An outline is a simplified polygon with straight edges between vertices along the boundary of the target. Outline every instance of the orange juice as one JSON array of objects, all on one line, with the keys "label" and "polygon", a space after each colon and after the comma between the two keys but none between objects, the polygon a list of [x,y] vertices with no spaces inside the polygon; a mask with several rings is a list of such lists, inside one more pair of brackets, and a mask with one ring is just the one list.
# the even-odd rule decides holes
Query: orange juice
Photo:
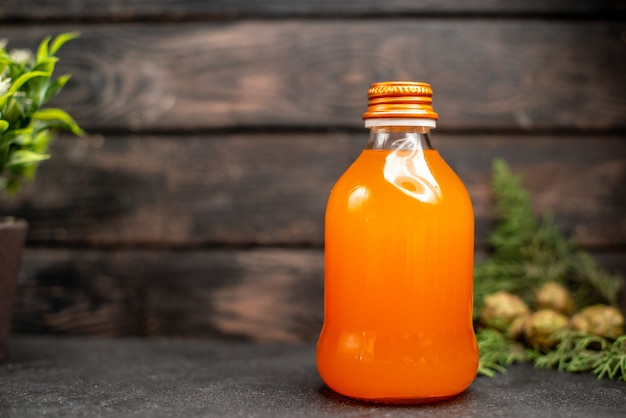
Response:
[{"label": "orange juice", "polygon": [[373,130],[374,136],[386,133],[387,142],[374,139],[338,181],[331,192],[326,209],[325,238],[325,296],[324,325],[318,342],[317,363],[320,376],[330,388],[341,394],[355,398],[386,402],[421,402],[446,398],[464,391],[476,377],[478,354],[472,323],[474,219],[471,202],[464,185],[435,149],[430,148],[426,128],[394,127]]}]

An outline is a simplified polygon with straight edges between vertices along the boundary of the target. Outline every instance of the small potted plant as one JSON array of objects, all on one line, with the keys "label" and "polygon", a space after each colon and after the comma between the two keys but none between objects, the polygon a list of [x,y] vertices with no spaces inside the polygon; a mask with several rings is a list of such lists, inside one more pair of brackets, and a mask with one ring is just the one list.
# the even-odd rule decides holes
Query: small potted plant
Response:
[{"label": "small potted plant", "polygon": [[[69,75],[52,78],[57,59],[56,53],[66,42],[77,37],[78,33],[63,33],[54,38],[48,37],[43,40],[35,52],[25,49],[6,50],[7,40],[0,40],[0,204],[17,192],[23,181],[33,179],[38,165],[42,161],[50,158],[48,147],[56,129],[68,130],[77,135],[84,133],[71,116],[63,110],[56,108],[41,108],[44,104],[61,91],[69,79]],[[5,357],[6,341],[9,332],[13,301],[24,245],[26,240],[27,224],[25,220],[19,220],[12,217],[0,217],[0,361]]]}]

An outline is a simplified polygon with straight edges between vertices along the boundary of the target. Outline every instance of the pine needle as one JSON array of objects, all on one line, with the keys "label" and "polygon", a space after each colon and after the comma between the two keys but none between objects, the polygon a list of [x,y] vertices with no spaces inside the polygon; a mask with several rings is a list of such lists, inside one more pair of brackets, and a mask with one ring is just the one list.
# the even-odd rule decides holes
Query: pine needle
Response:
[{"label": "pine needle", "polygon": [[511,340],[501,333],[491,328],[483,328],[478,330],[476,334],[480,355],[478,370],[478,374],[492,377],[499,373],[506,373],[505,367],[517,362],[524,362],[529,360],[526,350],[522,344]]},{"label": "pine needle", "polygon": [[598,359],[593,366],[593,372],[600,379],[606,376],[610,379],[615,379],[626,381],[626,335],[622,335],[616,339],[614,343]]},{"label": "pine needle", "polygon": [[548,214],[539,219],[533,212],[529,193],[522,186],[520,176],[512,174],[506,162],[501,159],[496,159],[493,164],[493,175],[491,187],[495,204],[497,223],[489,238],[492,251],[488,260],[477,264],[475,269],[474,310],[476,320],[485,295],[503,290],[517,294],[529,304],[536,289],[548,281],[555,281],[575,290],[578,307],[599,302],[605,302],[617,307],[619,294],[624,284],[623,277],[610,274],[601,268],[589,254],[577,246],[572,240],[565,237]]},{"label": "pine needle", "polygon": [[[494,199],[497,223],[489,238],[492,251],[487,260],[477,264],[475,270],[474,305],[474,319],[477,320],[485,296],[500,291],[506,291],[517,295],[530,304],[537,289],[546,282],[552,281],[560,283],[572,291],[579,309],[595,303],[606,303],[619,308],[618,297],[624,285],[623,277],[609,273],[600,267],[590,254],[581,249],[574,241],[564,236],[550,215],[536,216],[532,210],[530,193],[523,188],[520,176],[512,174],[505,160],[497,159],[493,162],[493,174],[491,187]],[[555,348],[543,351],[528,348],[523,344],[492,328],[479,328],[476,334],[480,353],[478,375],[492,376],[506,371],[506,367],[514,363],[533,361],[536,367],[567,372],[592,372],[600,378],[626,380],[626,335],[619,336],[615,341],[573,330],[560,331],[553,336],[558,342]]]}]

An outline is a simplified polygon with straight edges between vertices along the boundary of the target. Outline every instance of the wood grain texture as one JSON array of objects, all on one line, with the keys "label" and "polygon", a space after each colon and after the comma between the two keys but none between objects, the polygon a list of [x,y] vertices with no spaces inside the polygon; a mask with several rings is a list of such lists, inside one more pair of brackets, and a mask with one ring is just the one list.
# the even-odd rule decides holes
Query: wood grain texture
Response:
[{"label": "wood grain texture", "polygon": [[[121,336],[125,335],[190,337],[197,338],[245,340],[259,342],[279,341],[284,342],[313,341],[317,339],[323,320],[323,254],[321,250],[277,249],[190,251],[186,252],[62,250],[28,249],[24,265],[24,273],[17,294],[13,325],[14,333],[51,333],[65,335]],[[623,253],[600,253],[599,263],[612,271],[626,274],[626,258]]]},{"label": "wood grain texture", "polygon": [[[333,132],[319,134],[275,133],[182,136],[93,136],[84,138],[60,137],[53,145],[53,159],[43,164],[36,182],[8,206],[0,208],[0,215],[14,213],[30,221],[29,241],[32,245],[77,246],[192,248],[223,245],[230,246],[265,245],[321,247],[323,242],[323,215],[328,194],[334,182],[357,156],[365,144],[367,131],[360,134]],[[477,243],[483,245],[492,226],[493,214],[489,186],[492,159],[500,156],[509,162],[513,170],[523,176],[525,186],[532,194],[537,213],[552,212],[561,227],[588,248],[613,248],[626,245],[626,142],[624,136],[541,136],[481,134],[465,135],[440,134],[434,131],[434,144],[467,185],[475,207]]]},{"label": "wood grain texture", "polygon": [[160,252],[123,251],[103,252],[94,251],[40,250],[29,249],[24,264],[24,272],[14,313],[13,332],[108,335],[162,335],[262,341],[311,341],[320,329],[323,313],[323,256],[320,250],[284,250]]},{"label": "wood grain texture", "polygon": [[388,79],[416,79],[430,81],[435,91],[434,105],[440,116],[440,128],[450,130],[483,130],[498,129],[520,131],[594,129],[624,130],[626,126],[626,45],[621,37],[625,23],[601,21],[574,21],[450,19],[287,20],[216,23],[97,25],[5,27],[2,32],[14,45],[34,47],[44,35],[66,29],[79,29],[83,36],[62,49],[59,73],[71,72],[74,76],[55,104],[66,108],[88,131],[159,131],[168,132],[228,128],[284,127],[297,128],[360,127],[367,88],[372,81]]},{"label": "wood grain texture", "polygon": [[209,1],[187,0],[32,0],[4,0],[0,5],[0,20],[10,21],[15,20],[113,20],[117,21],[155,19],[166,20],[195,19],[227,19],[247,17],[280,18],[291,17],[320,17],[407,16],[430,14],[470,14],[474,13],[503,15],[540,14],[549,16],[554,14],[583,15],[591,13],[624,12],[626,7],[623,2],[610,0],[479,0],[470,2],[462,0],[372,0],[365,1],[353,0],[342,1],[322,0],[301,0],[297,1],[279,0],[252,1],[248,0],[213,0]]},{"label": "wood grain texture", "polygon": [[323,229],[324,208],[331,185],[363,149],[367,134],[360,119],[366,104],[366,90],[371,82],[388,79],[413,79],[431,82],[440,123],[433,142],[467,185],[475,207],[478,255],[483,256],[494,218],[489,183],[492,159],[503,156],[523,178],[537,212],[551,211],[560,226],[612,270],[626,274],[626,2],[609,0],[386,0],[266,0],[1,0],[0,5],[0,37],[10,39],[10,48],[35,48],[44,36],[77,29],[83,34],[62,48],[57,73],[73,73],[73,78],[53,104],[67,109],[91,135],[81,139],[63,136],[52,144],[53,160],[43,163],[37,180],[12,202],[0,201],[0,215],[14,214],[30,221],[29,242],[14,315],[14,332],[113,336],[152,335],[282,342],[315,341],[322,323]]}]

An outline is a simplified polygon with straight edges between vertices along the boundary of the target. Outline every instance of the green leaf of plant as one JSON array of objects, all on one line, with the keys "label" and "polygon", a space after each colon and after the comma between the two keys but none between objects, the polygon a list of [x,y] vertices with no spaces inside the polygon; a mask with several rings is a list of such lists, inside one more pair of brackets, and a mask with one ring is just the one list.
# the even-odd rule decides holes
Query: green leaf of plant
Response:
[{"label": "green leaf of plant", "polygon": [[33,127],[29,127],[18,131],[13,131],[14,136],[13,139],[13,143],[17,144],[21,146],[28,146],[32,143]]},{"label": "green leaf of plant", "polygon": [[51,79],[58,59],[55,55],[66,42],[79,36],[79,32],[66,32],[53,37],[49,36],[41,41],[34,56],[28,51],[29,59],[27,63],[17,63],[6,50],[6,43],[0,42],[0,74],[9,81],[0,96],[0,190],[12,194],[17,191],[22,181],[33,178],[39,162],[49,158],[48,152],[49,144],[54,135],[54,128],[67,129],[78,135],[84,134],[79,126],[66,112],[59,109],[39,110],[41,106],[58,93],[65,85],[71,76],[65,74],[55,80]]},{"label": "green leaf of plant", "polygon": [[40,44],[38,49],[37,56],[37,63],[39,63],[49,58],[49,52],[48,45],[51,38],[49,35],[48,37],[44,38]]},{"label": "green leaf of plant", "polygon": [[38,132],[35,136],[32,142],[32,150],[38,153],[43,154],[47,152],[49,144],[52,139],[52,135],[51,130],[45,129]]},{"label": "green leaf of plant", "polygon": [[9,139],[13,140],[17,137],[21,136],[22,135],[30,135],[32,132],[32,127],[28,127],[19,129],[12,129],[6,132],[6,135]]},{"label": "green leaf of plant", "polygon": [[49,73],[51,75],[53,72],[55,68],[55,64],[59,61],[59,58],[50,56],[52,57],[47,58],[37,62],[37,63],[32,69],[32,71],[41,71]]},{"label": "green leaf of plant", "polygon": [[52,43],[49,51],[50,55],[55,55],[62,46],[67,42],[80,36],[80,32],[66,32],[68,33],[63,33],[57,36]]},{"label": "green leaf of plant", "polygon": [[8,54],[4,51],[0,51],[0,64],[6,65],[7,64],[12,64],[13,62],[13,61]]},{"label": "green leaf of plant", "polygon": [[9,98],[13,96],[19,89],[23,84],[36,77],[49,77],[51,73],[40,71],[32,71],[34,72],[29,72],[22,75],[17,79],[13,83],[8,92],[4,95],[0,97],[0,106],[3,106]]},{"label": "green leaf of plant", "polygon": [[19,165],[39,162],[50,158],[50,154],[39,154],[35,152],[27,150],[19,150],[14,152],[13,152],[7,166],[8,167]]},{"label": "green leaf of plant", "polygon": [[38,111],[33,114],[33,119],[43,121],[59,121],[73,133],[80,136],[84,134],[84,131],[80,128],[76,122],[68,113],[61,109],[55,108],[49,108]]},{"label": "green leaf of plant", "polygon": [[44,97],[44,103],[46,102],[56,95],[65,85],[71,77],[70,73],[59,77],[55,80],[49,84]]}]

